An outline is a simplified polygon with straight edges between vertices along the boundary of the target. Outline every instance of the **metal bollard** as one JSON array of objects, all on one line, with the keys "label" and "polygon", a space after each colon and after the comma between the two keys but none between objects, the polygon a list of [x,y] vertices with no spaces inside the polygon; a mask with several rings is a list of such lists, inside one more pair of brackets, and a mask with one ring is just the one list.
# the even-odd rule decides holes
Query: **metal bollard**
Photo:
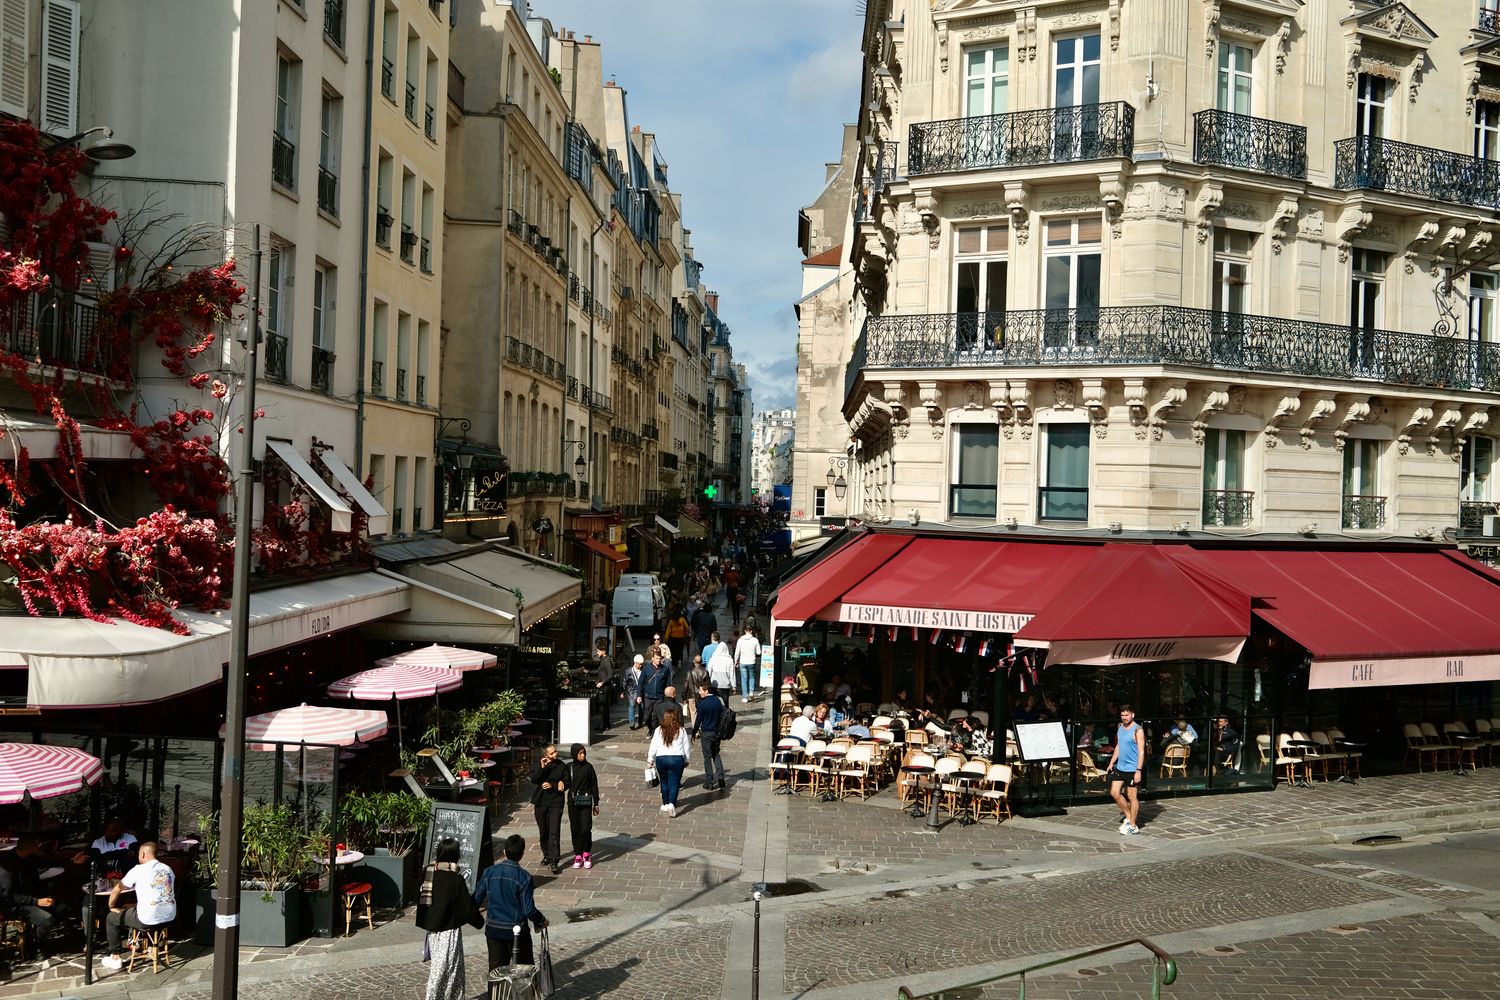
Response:
[{"label": "metal bollard", "polygon": [[93,985],[93,970],[92,959],[93,955],[95,890],[97,883],[97,856],[91,853],[88,868],[88,881],[85,887],[84,912],[83,918],[85,935],[84,946],[84,980],[86,985]]},{"label": "metal bollard", "polygon": [[758,1000],[759,996],[760,923],[760,906],[766,887],[765,883],[756,883],[753,890],[754,910],[753,952],[752,959],[752,1000]]}]

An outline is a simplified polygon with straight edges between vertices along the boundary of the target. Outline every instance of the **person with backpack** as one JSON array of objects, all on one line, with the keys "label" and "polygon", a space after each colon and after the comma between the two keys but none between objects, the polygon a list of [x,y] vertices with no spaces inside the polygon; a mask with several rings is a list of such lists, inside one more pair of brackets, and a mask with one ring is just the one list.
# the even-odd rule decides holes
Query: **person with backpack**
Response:
[{"label": "person with backpack", "polygon": [[735,666],[734,657],[727,643],[718,642],[718,633],[713,633],[715,641],[711,646],[712,652],[708,665],[709,680],[717,695],[726,703],[735,686]]},{"label": "person with backpack", "polygon": [[756,694],[756,677],[762,652],[761,644],[754,634],[753,629],[747,626],[735,647],[734,658],[739,670],[741,702],[746,704]]},{"label": "person with backpack", "polygon": [[725,772],[720,755],[720,726],[728,709],[724,701],[715,694],[706,680],[699,689],[698,713],[693,725],[692,737],[700,739],[705,771],[705,790],[712,791],[725,788]]}]

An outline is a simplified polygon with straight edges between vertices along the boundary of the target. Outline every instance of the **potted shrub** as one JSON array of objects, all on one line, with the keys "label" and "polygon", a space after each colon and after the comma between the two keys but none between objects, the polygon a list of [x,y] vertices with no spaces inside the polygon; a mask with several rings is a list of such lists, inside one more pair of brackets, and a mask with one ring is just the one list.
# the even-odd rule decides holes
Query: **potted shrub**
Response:
[{"label": "potted shrub", "polygon": [[[242,821],[242,861],[240,907],[240,944],[249,947],[287,947],[306,936],[299,880],[314,867],[318,845],[326,842],[323,836],[304,833],[300,817],[287,805],[258,805],[245,809]],[[217,835],[218,813],[198,817],[201,840],[197,871],[200,878],[198,942],[212,943],[220,845]]]},{"label": "potted shrub", "polygon": [[364,863],[372,889],[373,905],[380,907],[403,907],[415,902],[421,879],[421,845],[426,833],[431,811],[431,801],[402,791],[347,794],[339,806],[349,840],[366,854]]}]

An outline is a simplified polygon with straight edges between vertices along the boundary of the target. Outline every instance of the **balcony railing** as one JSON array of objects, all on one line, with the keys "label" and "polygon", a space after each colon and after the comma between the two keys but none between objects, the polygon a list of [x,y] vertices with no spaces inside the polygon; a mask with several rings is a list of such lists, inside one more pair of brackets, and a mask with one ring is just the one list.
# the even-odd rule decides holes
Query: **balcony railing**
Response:
[{"label": "balcony railing", "polygon": [[1342,523],[1344,529],[1370,530],[1379,529],[1385,525],[1386,496],[1345,496],[1343,500]]},{"label": "balcony railing", "polygon": [[394,72],[395,68],[393,62],[388,58],[383,57],[381,69],[381,89],[383,96],[390,100],[394,101]]},{"label": "balcony railing", "polygon": [[862,368],[1012,367],[1070,365],[1177,365],[1226,370],[1374,381],[1386,384],[1500,392],[1500,344],[1246,314],[1233,314],[1176,306],[1129,306],[1091,309],[901,315],[870,317],[857,340],[846,378],[846,397]]},{"label": "balcony railing", "polygon": [[1134,107],[1122,101],[1073,107],[1052,108],[913,124],[909,129],[908,175],[915,176],[959,171],[1131,157],[1133,150]]},{"label": "balcony railing", "polygon": [[415,392],[415,402],[420,405],[425,405],[427,396],[426,389],[427,376],[418,374],[416,377]]},{"label": "balcony railing", "polygon": [[400,240],[400,257],[408,263],[414,263],[414,252],[418,242],[418,237],[416,233],[410,226],[403,224]]},{"label": "balcony railing", "polygon": [[1250,524],[1253,514],[1254,492],[1239,490],[1204,491],[1202,502],[1202,527],[1243,527]]},{"label": "balcony railing", "polygon": [[448,79],[447,96],[449,101],[453,103],[460,112],[463,111],[466,79],[461,72],[451,60],[448,64]]},{"label": "balcony railing", "polygon": [[1462,205],[1490,208],[1500,207],[1500,163],[1462,154],[1369,136],[1339,140],[1335,145],[1335,187],[1341,189],[1367,189],[1406,194]]},{"label": "balcony railing", "polygon": [[371,394],[378,396],[384,396],[384,362],[379,360],[372,360],[371,383]]},{"label": "balcony railing", "polygon": [[326,393],[331,392],[332,382],[332,373],[335,360],[335,356],[333,352],[325,348],[314,346],[312,358],[312,386]]},{"label": "balcony railing", "polygon": [[656,490],[644,490],[642,496],[644,509],[649,512],[653,512],[662,508],[664,491]]},{"label": "balcony railing", "polygon": [[675,470],[679,468],[678,454],[671,452],[659,452],[660,464],[663,469],[668,469]]},{"label": "balcony railing", "polygon": [[425,236],[420,238],[419,261],[419,267],[422,272],[429,274],[433,274],[431,255],[431,239]]},{"label": "balcony railing", "polygon": [[417,120],[417,88],[414,82],[408,81],[405,88],[405,102],[404,106],[405,114],[409,121],[415,123]]},{"label": "balcony railing", "polygon": [[378,245],[388,250],[391,245],[391,233],[394,222],[394,218],[386,206],[378,206],[375,221],[375,238]]},{"label": "balcony railing", "polygon": [[[51,293],[23,295],[12,301],[0,314],[0,349],[39,364],[98,374],[109,374],[114,358],[107,355],[97,333],[98,315],[93,305],[79,301],[67,302]],[[0,453],[8,449],[7,443],[0,446]]]},{"label": "balcony railing", "polygon": [[318,207],[323,211],[334,217],[338,217],[338,176],[321,164],[318,169]]},{"label": "balcony railing", "polygon": [[296,187],[296,145],[278,132],[273,132],[272,163],[273,182],[294,191]]},{"label": "balcony railing", "polygon": [[424,132],[427,138],[435,141],[436,137],[436,114],[435,107],[430,103],[426,103],[424,111]]},{"label": "balcony railing", "polygon": [[269,334],[266,338],[264,371],[267,379],[278,382],[286,383],[288,376],[288,337],[276,334]]},{"label": "balcony railing", "polygon": [[1038,515],[1040,520],[1088,521],[1088,487],[1044,487],[1038,487]]},{"label": "balcony railing", "polygon": [[1306,178],[1306,127],[1212,109],[1195,114],[1194,162],[1201,164],[1221,165],[1267,174],[1302,180]]},{"label": "balcony railing", "polygon": [[1458,528],[1464,530],[1482,532],[1484,528],[1484,520],[1486,516],[1500,515],[1500,503],[1489,501],[1460,501]]},{"label": "balcony railing", "polygon": [[1500,33],[1500,10],[1481,8],[1478,13],[1477,30],[1494,34]]},{"label": "balcony railing", "polygon": [[324,0],[324,36],[337,47],[342,48],[344,43],[344,0]]},{"label": "balcony railing", "polygon": [[404,402],[407,398],[408,369],[399,367],[396,370],[396,398]]}]

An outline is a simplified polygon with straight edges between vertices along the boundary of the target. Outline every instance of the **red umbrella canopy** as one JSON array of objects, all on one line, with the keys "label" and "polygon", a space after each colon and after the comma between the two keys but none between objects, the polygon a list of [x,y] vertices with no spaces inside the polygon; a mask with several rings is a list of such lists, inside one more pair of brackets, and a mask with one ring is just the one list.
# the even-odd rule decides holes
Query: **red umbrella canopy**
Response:
[{"label": "red umbrella canopy", "polygon": [[359,672],[334,682],[327,688],[329,696],[368,701],[405,700],[428,697],[459,688],[462,683],[462,672],[440,667],[405,666],[385,666]]},{"label": "red umbrella canopy", "polygon": [[[246,740],[255,743],[254,749],[273,749],[274,744],[308,744],[328,746],[346,746],[379,738],[388,732],[388,718],[385,711],[311,706],[304,704],[249,717],[246,721]],[[220,736],[225,731],[221,725]]]},{"label": "red umbrella canopy", "polygon": [[437,644],[411,650],[389,656],[376,661],[376,667],[415,666],[444,668],[462,671],[482,669],[495,666],[499,661],[496,655],[480,651]]},{"label": "red umbrella canopy", "polygon": [[94,784],[102,777],[103,767],[99,759],[77,748],[34,744],[0,743],[0,804],[15,804],[31,799],[51,798],[76,792]]}]

